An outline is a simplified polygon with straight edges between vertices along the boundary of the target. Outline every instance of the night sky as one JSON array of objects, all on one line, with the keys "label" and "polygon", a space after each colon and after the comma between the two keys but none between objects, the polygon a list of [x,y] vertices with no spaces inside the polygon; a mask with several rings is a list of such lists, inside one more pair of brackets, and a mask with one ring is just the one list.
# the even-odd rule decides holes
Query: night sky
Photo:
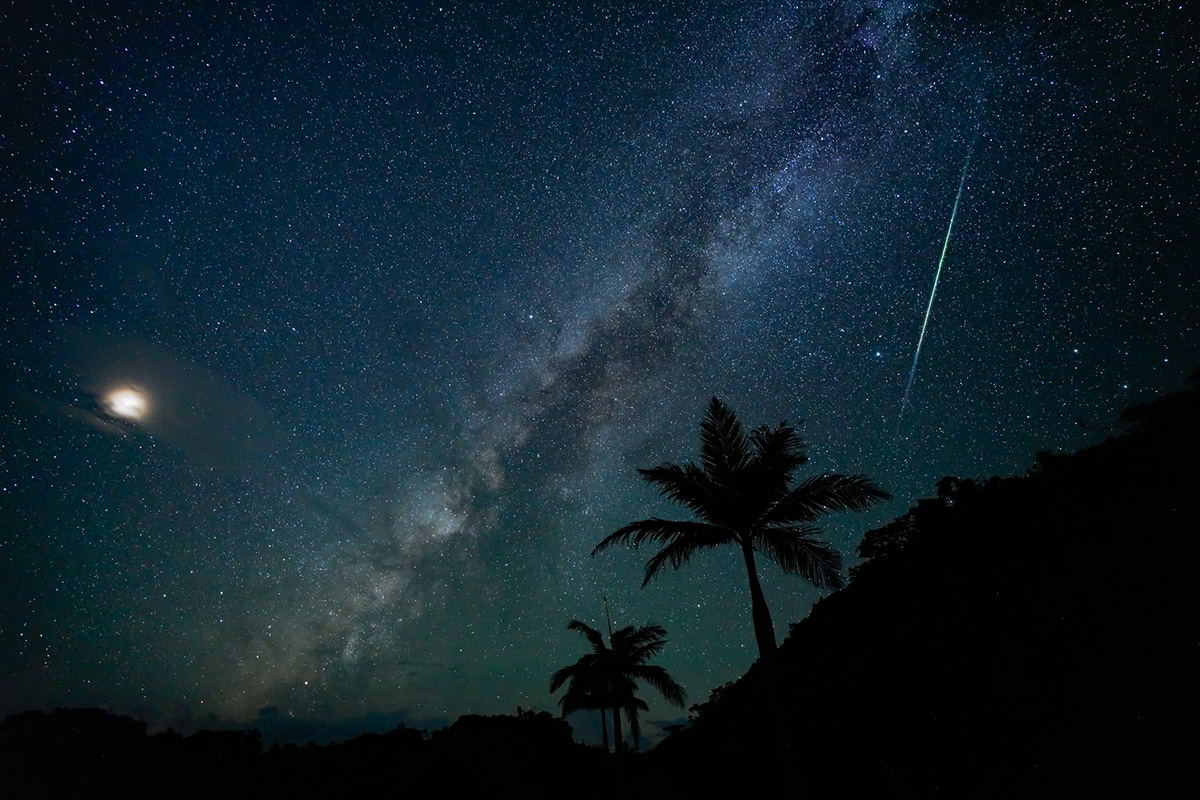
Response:
[{"label": "night sky", "polygon": [[[640,480],[635,468],[695,458],[705,402],[717,394],[749,425],[801,420],[812,472],[866,473],[896,497],[868,514],[829,517],[825,531],[849,561],[860,536],[932,493],[939,477],[1021,474],[1039,450],[1072,450],[1103,439],[1125,406],[1180,387],[1200,358],[1198,53],[1184,2],[1131,4],[851,2],[652,4],[220,4],[40,2],[0,12],[0,407],[0,712],[96,704],[163,724],[188,719],[253,721],[265,706],[282,718],[340,720],[370,716],[441,725],[462,714],[557,708],[548,677],[588,649],[565,625],[573,616],[602,629],[607,595],[615,625],[661,623],[670,638],[660,660],[699,702],[756,658],[745,569],[737,551],[708,553],[641,590],[646,551],[589,552],[602,537],[635,518],[682,514]],[[780,640],[821,594],[768,564],[760,570]],[[899,411],[961,172],[975,144],[909,402]],[[141,416],[123,416],[112,391],[145,402]],[[644,691],[654,721],[680,717]]]}]

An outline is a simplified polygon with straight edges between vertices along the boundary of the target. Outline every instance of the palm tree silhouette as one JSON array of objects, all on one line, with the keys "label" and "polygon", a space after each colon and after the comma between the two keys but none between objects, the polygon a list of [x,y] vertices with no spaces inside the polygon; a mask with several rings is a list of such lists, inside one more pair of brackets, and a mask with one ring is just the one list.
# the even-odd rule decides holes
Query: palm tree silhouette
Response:
[{"label": "palm tree silhouette", "polygon": [[605,750],[608,746],[605,711],[612,708],[615,749],[619,752],[622,746],[620,714],[624,712],[636,745],[640,736],[639,711],[647,710],[647,704],[636,696],[637,682],[642,681],[655,689],[671,704],[682,707],[687,694],[664,668],[646,663],[660,652],[665,643],[666,633],[662,626],[627,627],[610,634],[611,647],[605,644],[602,634],[579,620],[571,620],[567,629],[581,632],[589,641],[592,651],[573,664],[556,671],[551,678],[550,687],[551,694],[567,684],[567,691],[560,700],[563,716],[580,709],[598,709],[601,713]]},{"label": "palm tree silhouette", "polygon": [[610,692],[605,681],[601,678],[600,671],[593,663],[584,661],[590,657],[586,656],[575,664],[558,670],[552,677],[550,689],[551,693],[557,691],[567,681],[567,691],[559,701],[563,718],[579,710],[598,710],[600,714],[603,746],[607,752],[609,748],[608,739],[607,711]]},{"label": "palm tree silhouette", "polygon": [[663,546],[647,563],[643,587],[668,565],[678,570],[697,551],[731,544],[740,548],[748,571],[754,626],[761,657],[778,650],[771,618],[758,577],[754,553],[760,552],[790,574],[798,574],[820,588],[837,589],[843,586],[840,554],[828,544],[815,538],[821,532],[813,523],[823,512],[863,509],[890,496],[863,475],[823,474],[790,487],[796,469],[808,461],[802,441],[794,427],[784,422],[774,428],[762,425],[747,436],[734,413],[714,396],[701,423],[701,463],[667,464],[638,472],[666,496],[692,511],[701,521],[681,521],[652,518],[630,523],[602,540],[593,550],[593,555],[613,544],[639,545],[646,541]]}]

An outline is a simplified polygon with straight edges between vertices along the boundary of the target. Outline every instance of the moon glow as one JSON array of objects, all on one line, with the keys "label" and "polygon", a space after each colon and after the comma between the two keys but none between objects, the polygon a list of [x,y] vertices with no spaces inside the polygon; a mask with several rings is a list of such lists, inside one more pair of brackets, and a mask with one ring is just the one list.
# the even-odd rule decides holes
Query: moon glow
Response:
[{"label": "moon glow", "polygon": [[118,417],[131,420],[136,420],[142,417],[148,409],[148,403],[145,395],[133,388],[122,388],[109,393],[105,398],[105,406],[111,414]]}]

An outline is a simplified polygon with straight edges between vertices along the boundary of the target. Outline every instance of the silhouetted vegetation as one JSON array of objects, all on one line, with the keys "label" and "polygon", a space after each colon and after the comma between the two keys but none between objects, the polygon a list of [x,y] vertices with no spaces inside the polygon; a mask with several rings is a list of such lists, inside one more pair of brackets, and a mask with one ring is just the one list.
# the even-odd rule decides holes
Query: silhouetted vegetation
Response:
[{"label": "silhouetted vegetation", "polygon": [[[1131,431],[1075,455],[1042,455],[1026,477],[941,481],[936,499],[921,500],[907,515],[865,536],[860,552],[866,558],[848,588],[821,601],[806,620],[793,625],[775,666],[760,664],[699,708],[689,729],[663,743],[653,754],[662,770],[695,777],[707,790],[722,779],[742,790],[761,793],[800,774],[808,797],[915,796],[938,794],[949,797],[1194,796],[1200,789],[1200,651],[1195,630],[1200,597],[1199,493],[1200,393],[1194,388],[1127,411]],[[710,766],[717,760],[757,765],[749,774],[714,775]]]},{"label": "silhouetted vegetation", "polygon": [[[618,752],[623,748],[619,713],[624,711],[637,749],[640,738],[640,712],[648,709],[647,704],[636,696],[637,681],[642,681],[653,687],[670,703],[682,707],[686,697],[684,690],[665,669],[647,662],[659,653],[665,644],[666,631],[660,626],[627,627],[610,634],[611,647],[605,644],[601,633],[578,620],[572,620],[567,628],[582,633],[590,643],[593,651],[583,656],[574,664],[557,670],[551,678],[550,693],[555,692],[565,684],[568,688],[560,703],[564,717],[573,711],[585,709],[600,710],[603,724],[605,709],[611,709],[613,715],[614,747]],[[607,751],[607,735],[606,730],[604,745]]]},{"label": "silhouetted vegetation", "polygon": [[701,463],[667,464],[639,471],[645,480],[658,487],[661,493],[693,512],[701,521],[680,521],[652,518],[628,524],[599,542],[592,554],[614,544],[640,545],[648,541],[663,548],[647,562],[643,586],[669,565],[677,570],[699,550],[731,545],[741,549],[748,575],[755,633],[761,657],[773,654],[777,648],[772,620],[758,578],[754,553],[761,553],[789,573],[800,575],[818,587],[838,590],[843,584],[840,553],[817,537],[821,531],[812,523],[826,511],[861,510],[889,496],[862,475],[820,474],[791,487],[797,469],[808,461],[797,430],[785,422],[772,429],[763,425],[747,436],[734,413],[714,396],[701,423]]},{"label": "silhouetted vegetation", "polygon": [[[258,730],[203,730],[185,737],[171,731],[147,736],[145,723],[98,709],[59,709],[52,713],[33,711],[11,716],[0,725],[0,791],[6,796],[80,797],[109,796],[116,790],[123,797],[238,797],[275,795],[348,797],[370,792],[476,795],[493,794],[498,786],[523,788],[525,795],[546,796],[568,782],[578,782],[578,770],[591,768],[602,753],[574,742],[568,723],[548,713],[519,710],[516,716],[466,716],[431,736],[402,726],[387,734],[367,734],[329,746],[274,745],[264,752]],[[577,796],[599,796],[601,791],[585,788]]]},{"label": "silhouetted vegetation", "polygon": [[[1200,492],[1200,381],[1191,389],[1127,411],[1128,432],[1075,455],[1041,455],[1025,477],[941,481],[936,497],[920,501],[901,518],[865,535],[851,585],[821,601],[808,618],[794,625],[775,658],[759,660],[743,678],[714,690],[708,702],[693,707],[692,722],[649,753],[620,758],[572,742],[566,722],[543,711],[496,717],[468,716],[429,737],[404,727],[323,747],[273,746],[263,753],[257,731],[147,734],[145,723],[95,709],[24,712],[0,722],[0,785],[7,796],[262,796],[269,793],[345,797],[380,791],[431,796],[493,794],[504,788],[528,796],[709,796],[725,790],[743,798],[796,793],[808,798],[909,797],[1194,797],[1200,789],[1200,651],[1195,628],[1200,597]],[[651,626],[642,630],[643,646],[661,645],[662,631]],[[570,667],[556,675],[559,689],[575,677]]]}]

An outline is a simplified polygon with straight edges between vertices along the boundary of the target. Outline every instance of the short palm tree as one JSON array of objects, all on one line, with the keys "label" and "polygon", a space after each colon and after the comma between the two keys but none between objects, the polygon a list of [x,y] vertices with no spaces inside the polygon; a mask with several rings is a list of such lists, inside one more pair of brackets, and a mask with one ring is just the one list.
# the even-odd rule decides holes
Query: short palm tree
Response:
[{"label": "short palm tree", "polygon": [[630,523],[599,542],[592,555],[614,544],[637,546],[647,541],[663,547],[646,565],[643,587],[668,565],[678,570],[698,550],[733,545],[741,549],[749,577],[753,622],[761,657],[777,651],[773,626],[757,573],[754,553],[760,552],[787,572],[800,575],[820,588],[837,589],[844,585],[839,552],[817,537],[821,531],[812,523],[825,511],[861,510],[889,496],[863,475],[823,474],[791,486],[796,470],[807,461],[802,440],[794,428],[785,422],[774,428],[763,426],[746,435],[734,413],[714,396],[701,423],[701,463],[667,464],[639,471],[644,479],[659,488],[661,493],[692,511],[700,521],[681,521],[652,518]]},{"label": "short palm tree", "polygon": [[606,709],[612,709],[615,747],[620,750],[622,741],[620,715],[624,711],[636,744],[640,735],[639,711],[647,710],[646,703],[636,696],[637,681],[642,681],[654,688],[671,704],[682,707],[686,698],[685,692],[664,668],[646,663],[660,652],[665,643],[666,633],[662,626],[626,627],[611,634],[611,647],[605,644],[601,633],[578,620],[572,620],[567,628],[581,632],[592,646],[592,652],[583,656],[574,664],[557,670],[551,678],[550,691],[555,692],[566,683],[567,691],[560,700],[563,716],[580,709],[600,709],[606,750],[607,742]]},{"label": "short palm tree", "polygon": [[610,701],[609,697],[610,691],[591,658],[586,656],[575,664],[558,670],[552,677],[550,691],[555,693],[566,681],[567,690],[559,701],[563,718],[579,710],[598,710],[600,713],[603,748],[608,751],[608,730],[606,710]]}]

